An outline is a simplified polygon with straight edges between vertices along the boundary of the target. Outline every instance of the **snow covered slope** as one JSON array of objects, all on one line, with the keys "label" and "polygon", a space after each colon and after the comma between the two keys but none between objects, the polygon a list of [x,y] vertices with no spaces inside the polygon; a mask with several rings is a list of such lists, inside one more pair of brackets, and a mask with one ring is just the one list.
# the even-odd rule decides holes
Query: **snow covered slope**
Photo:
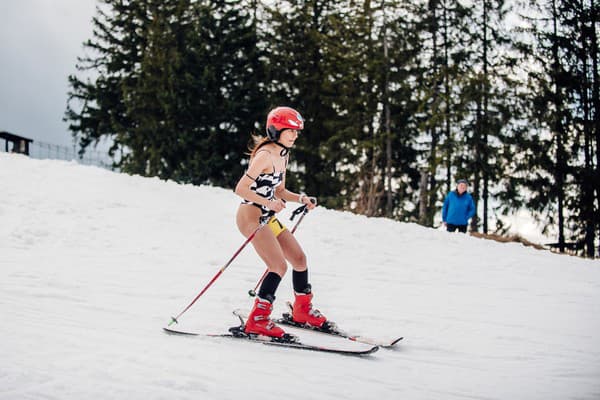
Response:
[{"label": "snow covered slope", "polygon": [[[233,223],[238,200],[231,191],[208,187],[197,187],[115,173],[67,162],[34,160],[18,155],[0,154],[0,399],[322,399],[600,399],[600,263],[556,255],[515,244],[502,244],[383,219],[375,219],[319,208],[308,214],[296,232],[308,255],[316,307],[347,330],[373,337],[406,336],[398,350],[381,350],[370,357],[360,358],[283,349],[220,339],[175,337],[164,334],[161,328],[188,304],[244,241]],[[181,327],[214,333],[237,323],[230,310],[250,307],[252,299],[247,295],[265,268],[249,246],[206,293],[181,319]],[[292,296],[290,273],[281,283],[274,313],[281,313]],[[279,217],[286,222],[294,206],[290,205]]]}]

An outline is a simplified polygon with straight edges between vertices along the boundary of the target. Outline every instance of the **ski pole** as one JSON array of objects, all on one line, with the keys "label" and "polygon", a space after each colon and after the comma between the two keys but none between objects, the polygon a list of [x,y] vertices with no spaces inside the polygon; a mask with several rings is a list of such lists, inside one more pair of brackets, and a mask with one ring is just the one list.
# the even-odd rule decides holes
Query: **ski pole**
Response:
[{"label": "ski pole", "polygon": [[210,281],[202,290],[192,301],[188,306],[175,317],[171,317],[171,321],[169,322],[168,326],[170,326],[174,323],[178,323],[178,319],[199,299],[227,268],[238,255],[255,236],[259,230],[265,226],[267,222],[262,222],[251,235],[249,235],[245,242],[241,246],[234,254],[229,260],[217,273]]},{"label": "ski pole", "polygon": [[[294,226],[291,231],[292,234],[294,234],[298,226],[308,211],[307,205],[302,205],[293,212],[290,218],[290,222],[299,214],[301,214],[299,219]],[[268,273],[269,272],[268,268],[267,268],[257,283],[254,289],[249,289],[248,293],[251,297],[255,297],[257,293],[256,291]]]}]

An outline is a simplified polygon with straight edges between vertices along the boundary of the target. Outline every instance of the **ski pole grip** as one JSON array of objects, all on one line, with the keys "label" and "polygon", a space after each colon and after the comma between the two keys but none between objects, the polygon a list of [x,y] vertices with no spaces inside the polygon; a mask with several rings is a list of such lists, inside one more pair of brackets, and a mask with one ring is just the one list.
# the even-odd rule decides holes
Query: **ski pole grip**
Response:
[{"label": "ski pole grip", "polygon": [[293,211],[291,217],[290,216],[290,221],[293,221],[296,216],[300,214],[308,212],[307,211],[307,205],[305,204]]}]

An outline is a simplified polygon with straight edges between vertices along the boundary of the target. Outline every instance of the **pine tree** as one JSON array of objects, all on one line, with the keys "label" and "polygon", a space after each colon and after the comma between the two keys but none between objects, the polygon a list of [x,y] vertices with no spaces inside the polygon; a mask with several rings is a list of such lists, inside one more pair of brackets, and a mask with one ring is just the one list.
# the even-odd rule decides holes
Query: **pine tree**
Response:
[{"label": "pine tree", "polygon": [[381,0],[381,11],[383,18],[383,25],[379,36],[383,46],[383,80],[378,86],[382,88],[380,101],[383,108],[382,121],[380,125],[384,128],[386,145],[385,185],[387,197],[384,215],[403,220],[416,220],[419,210],[414,206],[419,200],[413,195],[418,192],[420,181],[420,173],[418,163],[419,153],[416,147],[419,133],[416,115],[420,100],[413,94],[417,92],[417,82],[420,71],[419,67],[420,35],[414,15],[415,9],[410,2]]},{"label": "pine tree", "polygon": [[336,161],[335,178],[341,189],[336,202],[337,206],[367,215],[406,218],[405,206],[409,203],[410,184],[415,185],[415,153],[411,148],[417,131],[413,116],[415,102],[410,98],[415,83],[411,75],[417,52],[417,37],[403,16],[402,2],[388,1],[378,2],[348,2],[344,5],[338,4],[337,11],[328,14],[329,31],[322,39],[323,49],[322,68],[329,78],[324,83],[323,99],[332,104],[336,114],[328,119],[325,126],[331,131],[323,151]]},{"label": "pine tree", "polygon": [[594,84],[597,90],[598,71],[597,62],[599,49],[597,45],[594,47],[595,36],[594,32],[599,22],[598,10],[593,1],[587,3],[581,0],[566,0],[557,3],[559,21],[563,28],[565,41],[561,41],[559,45],[563,54],[566,72],[569,76],[565,83],[569,96],[568,112],[572,117],[571,131],[580,138],[573,141],[574,145],[570,153],[574,156],[570,163],[578,192],[569,203],[574,214],[572,219],[575,223],[577,239],[585,248],[585,255],[591,258],[595,257],[595,244],[600,226],[600,207],[595,201],[599,184],[597,180],[598,174],[598,155],[594,156],[597,148],[598,133],[593,131],[598,124],[598,98],[593,99]]},{"label": "pine tree", "polygon": [[427,205],[419,207],[427,213],[419,216],[420,223],[429,226],[433,226],[433,219],[438,207],[440,183],[445,182],[447,191],[451,189],[453,166],[460,141],[457,141],[458,127],[456,122],[464,118],[465,110],[461,99],[457,95],[460,91],[462,80],[466,73],[465,61],[468,57],[468,49],[462,44],[468,42],[468,21],[469,11],[460,2],[452,0],[429,0],[419,12],[421,16],[420,28],[423,32],[423,47],[421,55],[422,63],[422,77],[419,88],[421,103],[420,113],[421,127],[427,139],[427,186],[419,189],[427,192],[427,196],[421,195],[422,200],[427,198]]},{"label": "pine tree", "polygon": [[326,70],[328,53],[326,45],[331,28],[329,19],[332,12],[337,9],[339,1],[329,1],[319,0],[297,1],[278,1],[266,9],[264,20],[266,31],[263,39],[266,47],[267,69],[267,90],[269,94],[270,106],[284,105],[294,107],[306,118],[305,129],[296,144],[292,156],[292,168],[288,173],[288,181],[292,186],[318,196],[322,204],[331,207],[340,207],[340,194],[344,188],[336,178],[339,163],[336,154],[338,147],[331,143],[332,127],[339,116],[333,100],[335,94],[332,90],[330,71]]},{"label": "pine tree", "polygon": [[198,76],[191,90],[195,99],[196,127],[193,134],[189,139],[189,146],[195,150],[187,155],[192,170],[196,175],[188,180],[193,183],[208,183],[232,188],[243,173],[247,159],[245,155],[251,134],[258,129],[262,131],[265,109],[265,96],[262,84],[265,74],[258,43],[259,39],[256,16],[256,4],[237,0],[207,1],[197,2],[196,9],[198,22],[190,46],[194,50],[190,57],[190,71],[197,71]]},{"label": "pine tree", "polygon": [[[461,97],[467,108],[465,119],[462,125],[465,133],[465,146],[456,161],[457,173],[462,176],[469,177],[473,184],[473,196],[477,203],[478,198],[483,201],[481,219],[483,232],[488,233],[490,185],[500,183],[505,168],[512,156],[504,145],[513,127],[511,121],[518,118],[516,105],[511,99],[516,97],[517,84],[513,77],[513,67],[516,63],[515,57],[509,52],[512,41],[508,34],[503,28],[507,14],[510,10],[503,0],[485,0],[474,4],[471,14],[473,18],[470,35],[469,45],[472,49],[468,63],[469,72],[463,86]],[[478,227],[478,219],[473,217],[471,230],[476,231]]]},{"label": "pine tree", "polygon": [[80,60],[78,68],[98,75],[86,81],[75,76],[70,77],[71,97],[66,115],[74,135],[79,138],[82,149],[104,137],[112,140],[111,156],[120,150],[120,156],[115,165],[123,171],[191,183],[207,183],[232,187],[244,170],[243,159],[249,134],[256,126],[259,116],[264,110],[263,94],[260,84],[264,74],[257,45],[258,37],[252,4],[240,1],[145,0],[136,2],[106,0],[95,18],[95,38],[86,43],[86,48],[94,51],[92,55]]},{"label": "pine tree", "polygon": [[344,28],[338,27],[339,36],[343,39],[343,47],[339,46],[337,53],[339,60],[337,64],[347,78],[343,80],[342,91],[348,95],[336,100],[340,110],[348,117],[343,121],[344,127],[334,134],[335,140],[346,144],[352,151],[356,167],[353,182],[349,182],[348,204],[345,205],[358,213],[370,216],[382,215],[382,203],[385,197],[384,165],[385,161],[385,138],[381,123],[382,112],[378,107],[381,103],[384,79],[387,73],[382,44],[378,37],[377,23],[378,18],[376,5],[371,0],[348,4],[348,12],[341,16]]},{"label": "pine tree", "polygon": [[539,69],[532,69],[529,74],[530,80],[534,85],[530,90],[533,107],[531,113],[538,130],[530,133],[531,139],[525,142],[531,155],[529,162],[522,168],[528,172],[523,185],[534,193],[527,205],[544,216],[548,226],[558,225],[558,247],[561,252],[567,248],[567,234],[574,249],[584,249],[587,256],[594,257],[598,215],[598,207],[595,202],[597,168],[597,133],[593,129],[592,107],[599,102],[593,99],[594,83],[597,78],[597,66],[594,74],[594,58],[597,58],[598,48],[593,48],[595,25],[591,8],[587,8],[583,2],[550,0],[538,6],[539,17],[529,19],[531,26],[529,30],[536,40],[532,45],[522,44],[523,51],[538,63]]},{"label": "pine tree", "polygon": [[178,78],[186,73],[184,60],[187,40],[193,22],[186,19],[189,8],[189,1],[149,1],[142,15],[140,15],[141,31],[145,41],[145,46],[141,48],[141,58],[139,63],[138,76],[130,85],[126,84],[122,86],[122,97],[130,123],[121,143],[132,151],[124,154],[120,166],[123,171],[150,176],[157,176],[163,179],[178,179],[181,157],[187,150],[183,143],[182,136],[188,128],[185,117],[187,111],[185,102],[186,82]]},{"label": "pine tree", "polygon": [[113,143],[109,151],[110,156],[114,156],[127,134],[127,128],[130,124],[123,98],[121,87],[135,85],[139,72],[135,70],[141,61],[141,55],[137,48],[145,48],[145,38],[140,34],[143,22],[139,19],[146,2],[125,3],[121,1],[105,0],[97,8],[97,14],[93,19],[94,33],[95,39],[84,42],[84,46],[91,54],[79,58],[77,68],[80,73],[88,75],[81,78],[75,75],[69,76],[70,93],[65,119],[70,122],[69,128],[78,140],[81,155],[90,144],[97,143],[105,137]]}]

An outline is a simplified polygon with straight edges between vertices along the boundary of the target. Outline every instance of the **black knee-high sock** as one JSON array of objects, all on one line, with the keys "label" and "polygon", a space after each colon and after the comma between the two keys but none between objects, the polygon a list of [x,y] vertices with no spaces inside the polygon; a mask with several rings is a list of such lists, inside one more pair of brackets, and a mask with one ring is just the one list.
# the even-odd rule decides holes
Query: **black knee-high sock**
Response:
[{"label": "black knee-high sock", "polygon": [[278,274],[273,272],[269,272],[264,279],[258,293],[258,297],[267,300],[272,303],[275,299],[275,293],[277,289],[282,278]]},{"label": "black knee-high sock", "polygon": [[292,276],[294,291],[297,293],[303,293],[307,294],[311,292],[311,286],[308,282],[308,270],[300,271],[293,270],[293,274]]}]

